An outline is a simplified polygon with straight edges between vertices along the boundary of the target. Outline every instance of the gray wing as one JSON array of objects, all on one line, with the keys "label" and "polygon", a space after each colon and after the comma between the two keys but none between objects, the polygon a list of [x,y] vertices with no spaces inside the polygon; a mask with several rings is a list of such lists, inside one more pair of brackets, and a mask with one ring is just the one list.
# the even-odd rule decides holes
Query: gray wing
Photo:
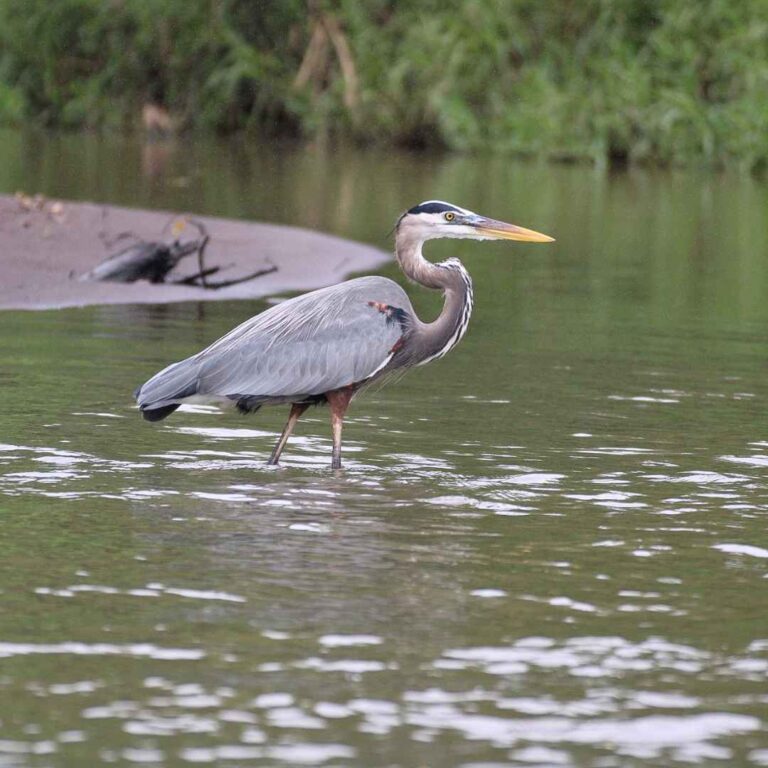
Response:
[{"label": "gray wing", "polygon": [[[285,301],[248,320],[195,356],[166,368],[140,388],[137,397],[142,408],[158,408],[192,397],[244,397],[267,400],[317,395],[368,379],[388,363],[413,314],[412,306],[404,290],[390,279],[366,276]],[[392,312],[382,311],[383,304],[395,308]]]}]

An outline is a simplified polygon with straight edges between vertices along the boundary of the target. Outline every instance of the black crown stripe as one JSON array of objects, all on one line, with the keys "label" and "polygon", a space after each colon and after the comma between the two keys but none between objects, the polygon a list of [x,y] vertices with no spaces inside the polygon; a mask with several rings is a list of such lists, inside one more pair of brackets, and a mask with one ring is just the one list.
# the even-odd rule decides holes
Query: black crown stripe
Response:
[{"label": "black crown stripe", "polygon": [[441,213],[451,211],[458,213],[462,213],[461,209],[447,203],[435,201],[428,201],[415,206],[407,211],[409,214],[430,213]]}]

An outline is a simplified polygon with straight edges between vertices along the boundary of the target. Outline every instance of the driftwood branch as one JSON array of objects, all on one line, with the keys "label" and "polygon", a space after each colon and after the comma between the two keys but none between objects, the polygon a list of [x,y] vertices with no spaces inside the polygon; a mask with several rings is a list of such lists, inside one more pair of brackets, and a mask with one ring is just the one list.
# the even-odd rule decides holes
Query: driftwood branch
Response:
[{"label": "driftwood branch", "polygon": [[172,285],[197,285],[197,281],[200,280],[203,287],[210,288],[211,286],[204,282],[205,278],[219,272],[222,268],[217,266],[218,267],[211,267],[194,274],[187,277],[172,281]]},{"label": "driftwood branch", "polygon": [[[122,232],[110,240],[103,231],[98,235],[108,249],[124,239],[132,239],[134,243],[107,257],[93,269],[81,276],[80,280],[102,280],[128,283],[140,280],[148,280],[153,283],[164,283],[194,286],[206,289],[218,289],[242,283],[277,270],[276,266],[258,270],[242,277],[212,283],[207,279],[221,270],[221,266],[205,267],[205,252],[210,240],[207,229],[201,220],[186,216],[178,217],[173,216],[163,228],[163,233],[172,235],[173,241],[147,241],[132,232]],[[193,274],[173,280],[167,277],[182,259],[193,254],[197,254],[197,271]],[[200,235],[198,239],[181,242],[179,238],[186,225],[194,227]]]},{"label": "driftwood branch", "polygon": [[258,270],[243,277],[214,283],[210,283],[206,286],[210,289],[218,289],[228,287],[242,283],[277,271],[278,267],[274,265],[270,267]]}]

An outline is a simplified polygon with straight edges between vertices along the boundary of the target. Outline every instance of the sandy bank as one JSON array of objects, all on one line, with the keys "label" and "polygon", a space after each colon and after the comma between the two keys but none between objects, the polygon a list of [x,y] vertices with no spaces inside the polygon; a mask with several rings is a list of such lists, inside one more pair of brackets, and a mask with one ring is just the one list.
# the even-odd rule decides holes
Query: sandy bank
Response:
[{"label": "sandy bank", "polygon": [[[272,265],[278,266],[276,271],[248,282],[218,290],[142,282],[130,284],[78,281],[78,276],[88,271],[109,254],[124,247],[124,243],[106,249],[102,236],[112,238],[122,232],[130,231],[147,240],[170,240],[168,224],[174,214],[85,203],[40,203],[26,206],[14,197],[0,196],[0,309],[37,309],[117,303],[160,303],[186,301],[254,298],[279,292],[307,290],[339,282],[352,272],[367,271],[388,260],[390,254],[370,246],[299,228],[200,216],[195,217],[204,223],[211,237],[206,253],[206,264],[227,266],[214,280],[232,279]],[[173,274],[180,277],[194,272],[195,256],[181,262]]]}]

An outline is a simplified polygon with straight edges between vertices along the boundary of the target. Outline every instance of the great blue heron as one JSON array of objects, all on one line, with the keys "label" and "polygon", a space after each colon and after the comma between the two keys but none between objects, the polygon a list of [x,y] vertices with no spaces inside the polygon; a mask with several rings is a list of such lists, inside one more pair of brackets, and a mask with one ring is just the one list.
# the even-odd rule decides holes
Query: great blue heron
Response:
[{"label": "great blue heron", "polygon": [[472,280],[463,265],[455,257],[434,265],[422,256],[422,246],[427,239],[458,238],[485,240],[505,239],[534,242],[551,242],[553,238],[531,230],[484,217],[443,201],[428,201],[411,208],[399,218],[395,231],[395,250],[398,264],[409,279],[430,289],[444,291],[444,305],[437,319],[427,324],[418,318],[405,291],[392,280],[376,276],[362,277],[289,299],[251,318],[198,354],[165,368],[136,390],[135,395],[145,420],[162,420],[184,403],[230,402],[244,413],[254,412],[266,404],[291,404],[290,415],[268,463],[276,464],[297,421],[311,404],[330,404],[333,443],[332,468],[341,467],[342,422],[352,397],[364,386],[387,376],[441,357],[458,343],[466,331],[473,305]]}]

